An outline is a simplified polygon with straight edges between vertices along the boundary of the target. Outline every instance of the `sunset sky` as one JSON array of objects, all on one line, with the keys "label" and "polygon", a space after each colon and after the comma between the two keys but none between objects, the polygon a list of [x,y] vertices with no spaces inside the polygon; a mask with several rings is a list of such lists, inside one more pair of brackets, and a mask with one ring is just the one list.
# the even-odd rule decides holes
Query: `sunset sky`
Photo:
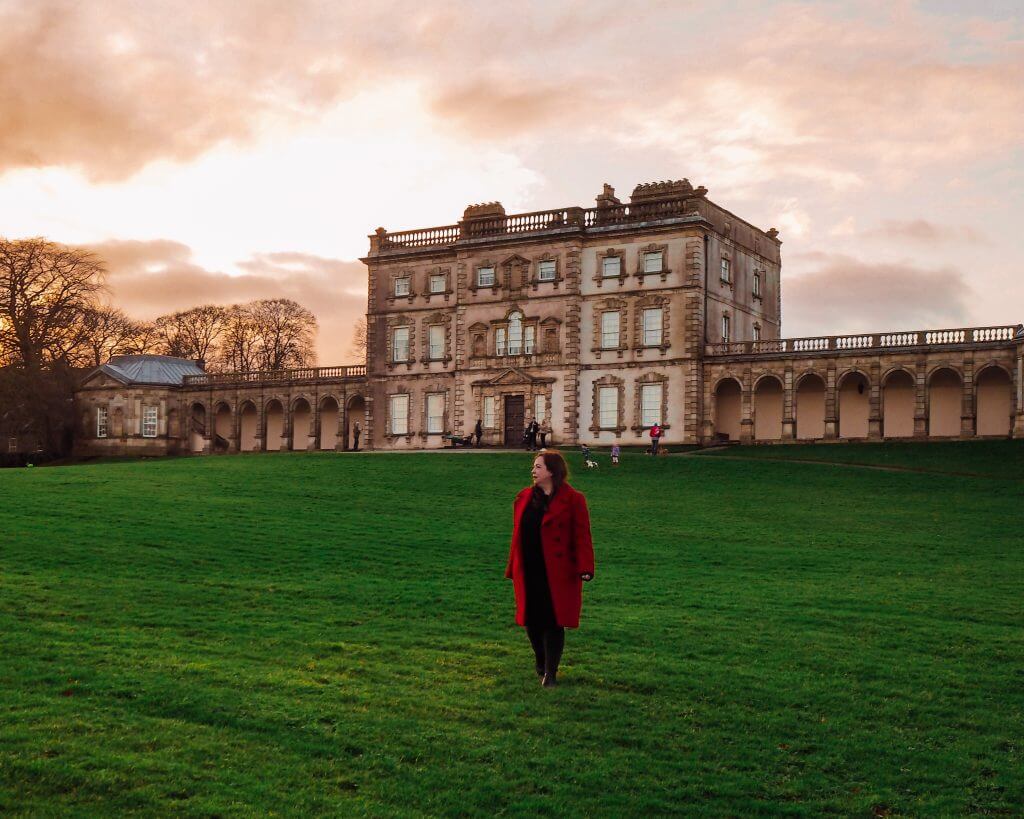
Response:
[{"label": "sunset sky", "polygon": [[468,203],[500,200],[510,212],[574,205],[589,207],[606,181],[625,199],[636,183],[682,177],[709,189],[709,198],[762,228],[778,227],[783,241],[783,335],[1020,323],[1024,318],[1024,10],[1023,2],[639,2],[349,2],[308,0],[182,3],[0,0],[0,235],[90,245],[108,262],[113,300],[139,319],[201,303],[288,296],[310,307],[320,319],[320,363],[350,362],[351,324],[365,310],[367,234],[380,224],[392,230],[454,223]]}]

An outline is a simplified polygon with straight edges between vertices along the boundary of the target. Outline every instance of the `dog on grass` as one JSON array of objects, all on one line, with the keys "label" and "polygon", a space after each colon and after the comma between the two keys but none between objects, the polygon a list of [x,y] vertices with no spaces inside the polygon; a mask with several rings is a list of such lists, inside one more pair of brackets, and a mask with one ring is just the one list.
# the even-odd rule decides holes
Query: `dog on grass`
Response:
[{"label": "dog on grass", "polygon": [[599,467],[598,463],[593,460],[587,459],[585,462],[587,469],[595,469]]}]

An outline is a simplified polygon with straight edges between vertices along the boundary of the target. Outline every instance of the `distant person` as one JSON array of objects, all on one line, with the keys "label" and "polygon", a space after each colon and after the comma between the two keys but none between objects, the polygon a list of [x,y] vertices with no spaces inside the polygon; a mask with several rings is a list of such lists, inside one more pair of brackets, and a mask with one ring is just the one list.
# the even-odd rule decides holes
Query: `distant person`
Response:
[{"label": "distant person", "polygon": [[534,452],[537,448],[537,438],[540,427],[535,418],[529,423],[527,430],[528,449]]},{"label": "distant person", "polygon": [[651,447],[651,452],[652,456],[658,456],[659,441],[662,436],[662,430],[658,422],[655,422],[650,429]]},{"label": "distant person", "polygon": [[475,446],[479,449],[483,431],[482,422],[479,418],[475,425],[474,431],[475,441]]},{"label": "distant person", "polygon": [[354,426],[353,433],[353,441],[354,439],[353,450],[358,452],[359,446],[359,440],[361,432],[361,427],[357,421]]},{"label": "distant person", "polygon": [[620,449],[620,445],[616,442],[611,449],[611,462],[613,466],[619,466]]},{"label": "distant person", "polygon": [[584,496],[567,484],[568,470],[564,457],[556,451],[549,450],[535,456],[532,468],[533,485],[519,492],[514,503],[512,539],[505,577],[513,580],[517,624],[526,628],[535,657],[535,669],[544,687],[555,687],[565,637],[564,628],[578,628],[582,601],[582,583],[594,577],[594,559],[588,508]]},{"label": "distant person", "polygon": [[547,437],[552,434],[552,429],[549,423],[546,420],[541,423],[539,430],[540,438],[540,447],[543,449],[547,447]]},{"label": "distant person", "polygon": [[581,444],[581,453],[585,462],[591,460],[591,453],[588,444]]}]

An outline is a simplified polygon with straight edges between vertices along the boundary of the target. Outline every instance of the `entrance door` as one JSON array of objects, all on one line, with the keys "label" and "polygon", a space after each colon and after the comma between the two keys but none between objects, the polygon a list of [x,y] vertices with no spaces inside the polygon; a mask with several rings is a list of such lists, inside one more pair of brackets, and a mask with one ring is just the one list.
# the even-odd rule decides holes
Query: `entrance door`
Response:
[{"label": "entrance door", "polygon": [[519,447],[522,443],[522,438],[525,426],[525,404],[523,395],[507,395],[504,399],[504,442],[506,447]]}]

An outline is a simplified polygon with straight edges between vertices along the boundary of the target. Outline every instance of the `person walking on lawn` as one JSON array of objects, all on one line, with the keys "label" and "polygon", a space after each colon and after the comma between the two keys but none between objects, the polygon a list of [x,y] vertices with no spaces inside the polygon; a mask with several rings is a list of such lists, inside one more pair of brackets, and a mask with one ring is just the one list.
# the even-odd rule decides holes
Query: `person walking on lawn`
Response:
[{"label": "person walking on lawn", "polygon": [[545,688],[557,685],[557,673],[564,646],[565,628],[578,628],[582,603],[582,584],[593,579],[595,568],[588,507],[584,496],[567,483],[568,468],[561,454],[552,449],[536,455],[532,468],[533,485],[518,492],[513,505],[513,529],[505,577],[513,581],[517,624],[525,627],[534,653],[535,670]]}]

